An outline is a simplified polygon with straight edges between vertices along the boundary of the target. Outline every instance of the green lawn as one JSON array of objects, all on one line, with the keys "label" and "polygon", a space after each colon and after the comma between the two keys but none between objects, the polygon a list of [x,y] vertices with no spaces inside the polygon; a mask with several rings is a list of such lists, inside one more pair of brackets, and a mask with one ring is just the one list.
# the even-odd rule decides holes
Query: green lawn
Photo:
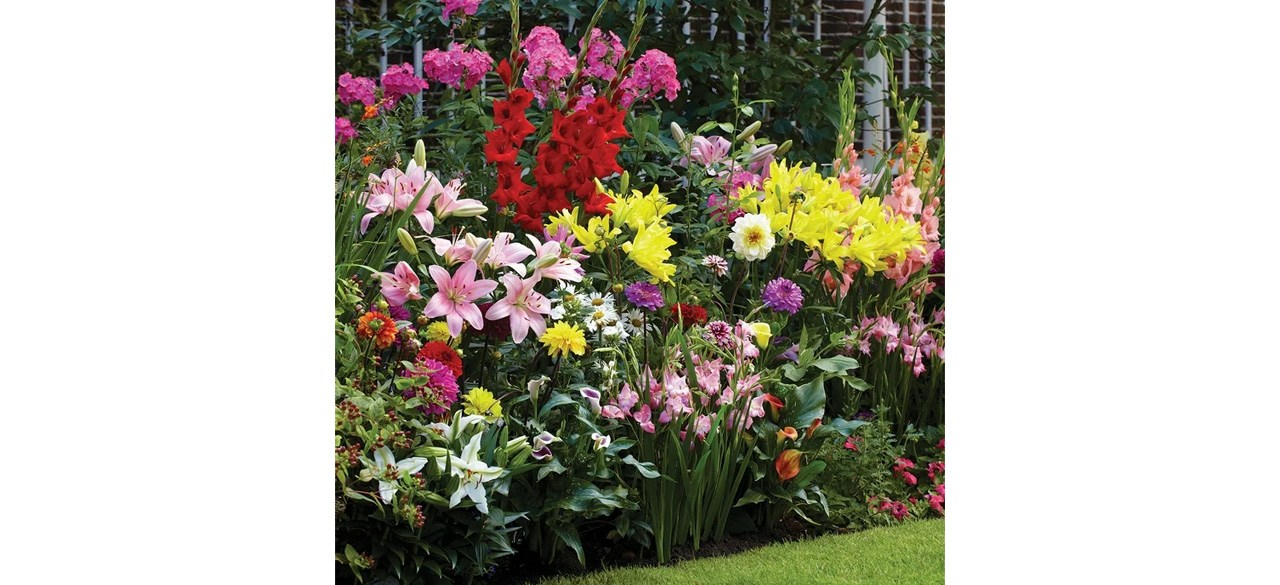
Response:
[{"label": "green lawn", "polygon": [[873,529],[852,534],[827,536],[807,541],[772,545],[736,555],[689,561],[666,567],[621,569],[599,572],[581,577],[544,580],[541,585],[651,584],[655,585],[726,584],[867,584],[924,585],[944,582],[944,520],[914,521],[901,526]]}]

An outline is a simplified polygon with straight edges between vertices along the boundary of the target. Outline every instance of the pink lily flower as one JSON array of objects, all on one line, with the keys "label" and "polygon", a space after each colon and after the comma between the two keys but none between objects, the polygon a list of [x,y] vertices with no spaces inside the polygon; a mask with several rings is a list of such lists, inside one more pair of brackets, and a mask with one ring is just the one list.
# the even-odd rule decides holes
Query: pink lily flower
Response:
[{"label": "pink lily flower", "polygon": [[474,301],[493,291],[497,286],[497,282],[489,279],[475,280],[476,272],[476,263],[472,260],[468,260],[451,276],[446,269],[432,265],[428,270],[438,289],[428,302],[423,314],[429,318],[444,316],[451,336],[457,337],[461,334],[463,322],[468,322],[474,329],[483,330],[483,316]]},{"label": "pink lily flower", "polygon": [[570,257],[564,257],[564,247],[559,241],[551,240],[544,243],[539,241],[535,236],[531,234],[527,236],[533,245],[533,253],[536,257],[531,265],[534,269],[535,276],[543,276],[558,281],[580,282],[585,272],[578,261]]},{"label": "pink lily flower", "polygon": [[455,179],[444,186],[439,196],[435,198],[435,208],[436,216],[442,220],[451,216],[464,217],[474,217],[479,216],[488,211],[487,207],[479,201],[474,199],[459,199],[462,186],[461,180]]},{"label": "pink lily flower", "polygon": [[475,237],[470,233],[456,235],[451,239],[433,237],[429,238],[434,247],[436,254],[441,256],[447,265],[451,266],[463,262],[479,258],[480,262],[484,260],[483,254],[477,254],[478,251],[487,253],[489,240]]},{"label": "pink lily flower", "polygon": [[410,161],[406,172],[393,168],[385,169],[381,177],[370,173],[369,180],[370,190],[362,194],[362,201],[370,212],[361,218],[361,234],[365,233],[372,218],[379,215],[389,215],[394,212],[406,210],[425,184],[426,188],[412,213],[425,232],[429,234],[434,229],[434,218],[428,209],[432,199],[444,191],[439,181],[433,174],[417,166],[416,161]]},{"label": "pink lily flower", "polygon": [[406,261],[401,261],[395,267],[393,273],[378,273],[381,281],[381,293],[391,305],[398,306],[404,305],[408,300],[419,300],[423,298],[419,291],[420,283],[419,278]]},{"label": "pink lily flower", "polygon": [[523,244],[511,243],[515,236],[509,232],[501,232],[494,237],[488,253],[484,260],[485,265],[493,268],[506,267],[513,269],[523,277],[525,272],[523,261],[535,253]]},{"label": "pink lily flower", "polygon": [[493,304],[488,310],[485,317],[491,320],[509,317],[513,340],[517,344],[522,342],[531,329],[537,338],[546,332],[546,324],[542,315],[551,313],[551,304],[548,298],[533,289],[538,280],[536,276],[527,280],[521,279],[519,275],[512,273],[502,275],[501,280],[507,295]]}]

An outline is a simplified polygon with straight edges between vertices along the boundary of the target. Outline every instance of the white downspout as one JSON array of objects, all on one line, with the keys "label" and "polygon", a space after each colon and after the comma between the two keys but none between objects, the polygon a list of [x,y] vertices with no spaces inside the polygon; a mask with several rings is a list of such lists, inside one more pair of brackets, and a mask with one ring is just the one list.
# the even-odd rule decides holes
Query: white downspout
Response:
[{"label": "white downspout", "polygon": [[[864,83],[863,98],[868,115],[868,119],[864,121],[863,132],[863,151],[873,148],[881,149],[888,148],[888,142],[885,137],[888,125],[888,115],[885,105],[885,80],[887,76],[886,64],[882,55],[878,53],[874,55],[864,55],[867,72],[875,76],[876,81]],[[874,24],[882,29],[885,22],[884,13],[882,11],[875,16]],[[875,0],[864,0],[863,14],[869,14],[875,4]]]}]

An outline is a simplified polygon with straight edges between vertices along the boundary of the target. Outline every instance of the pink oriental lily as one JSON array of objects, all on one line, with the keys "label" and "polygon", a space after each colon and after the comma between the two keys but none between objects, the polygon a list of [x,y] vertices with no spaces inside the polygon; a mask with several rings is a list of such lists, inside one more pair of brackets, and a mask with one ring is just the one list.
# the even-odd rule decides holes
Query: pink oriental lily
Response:
[{"label": "pink oriental lily", "polygon": [[546,324],[542,315],[551,313],[551,305],[548,298],[534,290],[534,285],[540,280],[536,276],[527,280],[522,279],[515,273],[506,273],[501,278],[502,283],[507,292],[506,296],[493,304],[484,316],[488,319],[493,320],[509,317],[513,340],[517,344],[522,342],[531,329],[538,338],[546,332]]},{"label": "pink oriental lily", "polygon": [[474,199],[459,199],[461,192],[462,184],[460,180],[456,179],[444,186],[439,196],[435,198],[435,204],[436,216],[442,220],[451,216],[464,217],[476,217],[488,211],[487,207],[479,201]]},{"label": "pink oriental lily", "polygon": [[384,170],[382,176],[369,174],[369,191],[362,194],[362,201],[370,212],[361,218],[361,234],[365,233],[372,218],[378,215],[389,215],[395,211],[407,210],[420,191],[424,191],[411,212],[422,228],[428,235],[434,228],[434,219],[428,208],[433,198],[443,192],[443,188],[437,178],[431,173],[417,166],[416,161],[410,161],[406,171],[393,168]]},{"label": "pink oriental lily", "polygon": [[540,242],[534,235],[527,235],[533,246],[534,260],[531,265],[535,276],[543,276],[558,281],[580,282],[585,272],[578,261],[565,252],[565,247],[558,241],[549,239],[546,243]]},{"label": "pink oriental lily", "polygon": [[472,260],[468,260],[451,276],[443,267],[431,266],[428,270],[439,291],[429,300],[423,314],[429,318],[444,316],[451,336],[458,337],[461,333],[464,320],[477,330],[483,329],[483,316],[474,301],[493,291],[498,283],[492,280],[475,280],[476,272],[476,263]]},{"label": "pink oriental lily", "polygon": [[396,266],[393,273],[379,273],[381,284],[381,290],[382,294],[389,304],[396,306],[404,305],[408,300],[418,300],[423,298],[419,291],[420,283],[419,278],[406,261],[401,261]]}]

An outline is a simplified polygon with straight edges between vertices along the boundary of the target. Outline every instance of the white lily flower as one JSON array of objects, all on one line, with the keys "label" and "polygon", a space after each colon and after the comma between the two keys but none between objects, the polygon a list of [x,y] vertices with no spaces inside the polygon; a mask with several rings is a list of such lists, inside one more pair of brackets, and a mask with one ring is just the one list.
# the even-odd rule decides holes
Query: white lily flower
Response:
[{"label": "white lily flower", "polygon": [[482,415],[466,415],[455,419],[452,424],[439,422],[426,424],[427,428],[436,431],[444,438],[447,443],[451,444],[467,429],[471,426],[478,423],[483,423],[486,418]]},{"label": "white lily flower", "polygon": [[[459,485],[450,498],[449,504],[451,508],[456,507],[465,496],[475,503],[477,510],[483,514],[488,514],[487,498],[483,483],[496,479],[504,472],[503,468],[490,466],[479,458],[481,434],[475,434],[463,449],[461,456],[450,455],[451,471],[452,476],[461,478]],[[441,471],[445,469],[444,459],[438,459]]]},{"label": "white lily flower", "polygon": [[[384,477],[388,465],[393,466],[399,473],[400,478],[420,471],[429,459],[422,457],[411,457],[397,462],[391,450],[384,446],[374,452],[374,461],[376,472],[379,477]],[[388,481],[384,479],[379,479],[379,495],[385,503],[391,503],[399,484],[395,481]]]}]

